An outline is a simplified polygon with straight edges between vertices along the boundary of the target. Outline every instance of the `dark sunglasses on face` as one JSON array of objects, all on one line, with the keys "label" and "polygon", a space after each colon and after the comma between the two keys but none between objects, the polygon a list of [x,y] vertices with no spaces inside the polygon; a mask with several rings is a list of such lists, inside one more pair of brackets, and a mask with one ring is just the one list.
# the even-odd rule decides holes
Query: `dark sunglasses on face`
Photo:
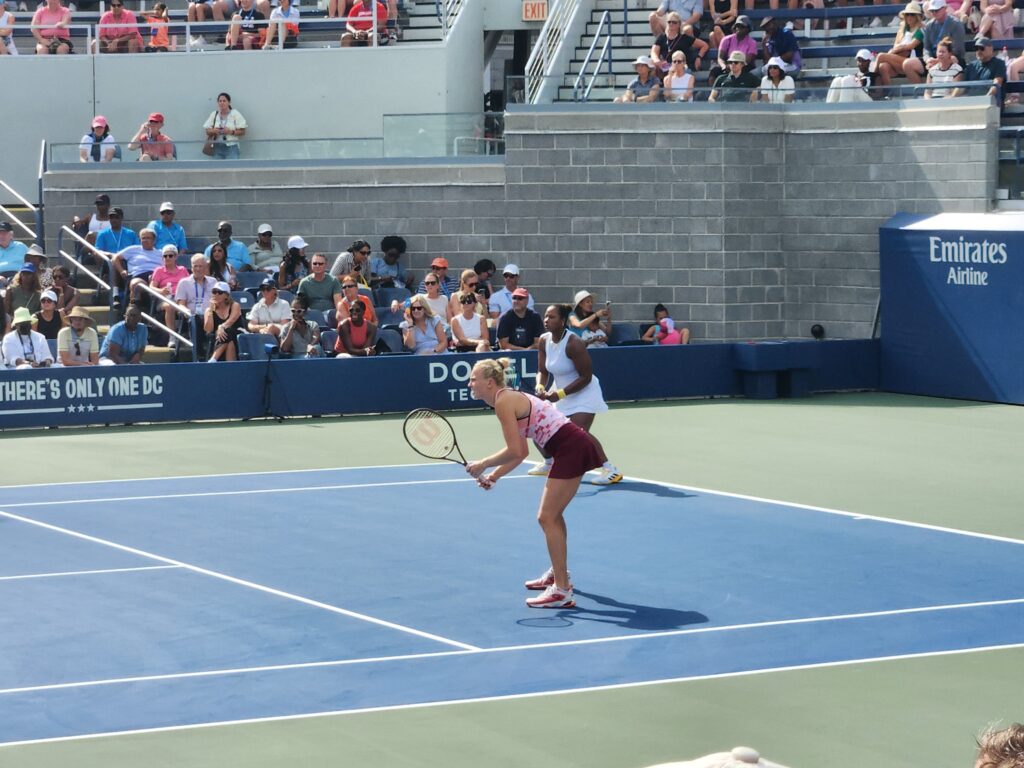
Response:
[{"label": "dark sunglasses on face", "polygon": [[419,306],[414,306],[410,308],[412,312],[419,311],[424,311],[424,308]]},{"label": "dark sunglasses on face", "polygon": [[371,250],[367,249],[365,250],[363,250],[359,251],[360,254],[365,255],[369,255],[371,254]]},{"label": "dark sunglasses on face", "polygon": [[354,284],[347,284],[343,285],[343,288],[347,289],[352,288],[357,288],[358,286]]},{"label": "dark sunglasses on face", "polygon": [[476,299],[472,297],[466,297],[459,302],[464,305],[476,304]]},{"label": "dark sunglasses on face", "polygon": [[428,286],[435,285],[439,285],[438,281],[434,280],[435,281],[424,281],[424,285]]}]

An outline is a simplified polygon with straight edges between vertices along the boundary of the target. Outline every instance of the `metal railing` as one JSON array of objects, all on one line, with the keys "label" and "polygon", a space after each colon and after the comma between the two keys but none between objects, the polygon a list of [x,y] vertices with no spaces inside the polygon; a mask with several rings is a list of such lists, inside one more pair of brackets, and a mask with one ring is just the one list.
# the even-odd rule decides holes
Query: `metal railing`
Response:
[{"label": "metal railing", "polygon": [[[599,21],[598,27],[573,86],[573,97],[575,101],[584,101],[588,100],[596,78],[600,72],[603,64],[607,62],[608,75],[613,75],[612,60],[612,31],[609,11],[604,11]],[[587,70],[590,65],[597,44],[604,34],[600,56],[597,58],[594,73],[590,78],[582,95],[580,91],[581,84],[587,79]]]},{"label": "metal railing", "polygon": [[565,40],[567,30],[578,8],[579,0],[555,0],[547,19],[540,32],[536,43],[525,66],[525,102],[532,104],[537,102],[545,78],[552,75],[551,69],[558,64],[557,53]]},{"label": "metal railing", "polygon": [[462,6],[464,0],[435,0],[435,8],[440,24],[441,22],[442,39],[447,39]]},{"label": "metal railing", "polygon": [[[144,142],[149,146],[160,148],[171,147],[170,157],[158,162],[165,163],[174,161],[235,162],[242,160],[327,160],[360,159],[384,156],[383,138],[371,137],[347,137],[343,138],[273,139],[240,139],[238,144],[240,151],[240,158],[221,158],[206,155],[203,149],[207,141]],[[49,142],[48,162],[52,166],[82,163],[81,155],[84,145],[79,142]],[[100,145],[109,148],[123,144],[124,149],[119,160],[116,155],[111,163],[130,162],[138,158],[126,157],[126,152],[142,152],[142,147],[131,148],[128,142],[118,142],[111,145]],[[112,164],[89,162],[85,166],[94,167]]]}]

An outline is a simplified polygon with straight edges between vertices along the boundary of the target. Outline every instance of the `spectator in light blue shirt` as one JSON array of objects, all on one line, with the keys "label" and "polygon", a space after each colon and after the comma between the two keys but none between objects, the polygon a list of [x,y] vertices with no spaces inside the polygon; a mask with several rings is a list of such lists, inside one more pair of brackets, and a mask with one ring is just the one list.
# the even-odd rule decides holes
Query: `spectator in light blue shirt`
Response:
[{"label": "spectator in light blue shirt", "polygon": [[381,242],[380,249],[383,255],[373,257],[370,262],[371,287],[406,287],[411,291],[413,278],[398,261],[404,255],[407,249],[407,244],[403,237],[395,235],[384,236]]},{"label": "spectator in light blue shirt", "polygon": [[101,347],[99,365],[137,364],[141,362],[141,357],[146,347],[148,339],[148,328],[140,322],[142,315],[140,309],[134,305],[129,305],[123,320],[112,327],[106,336]]},{"label": "spectator in light blue shirt", "polygon": [[169,244],[175,246],[179,254],[184,254],[188,253],[187,239],[183,227],[174,221],[175,211],[173,204],[169,201],[161,203],[159,211],[160,218],[149,223],[146,227],[156,232],[156,250],[162,250],[164,246]]},{"label": "spectator in light blue shirt", "polygon": [[0,273],[15,273],[20,269],[28,248],[22,243],[14,240],[13,227],[10,222],[2,221],[0,225]]},{"label": "spectator in light blue shirt", "polygon": [[687,25],[693,26],[695,38],[700,36],[699,23],[703,14],[703,0],[661,0],[659,7],[649,15],[650,30],[656,39],[666,31],[668,13],[675,12],[681,17],[681,29]]},{"label": "spectator in light blue shirt", "polygon": [[110,227],[99,232],[96,238],[95,249],[110,254],[115,254],[132,245],[140,245],[141,241],[136,233],[129,228],[122,226],[124,215],[123,209],[119,207],[112,207],[109,212],[109,219]]},{"label": "spectator in light blue shirt", "polygon": [[[219,242],[224,246],[229,264],[235,272],[253,270],[253,263],[247,247],[243,243],[232,239],[233,227],[228,221],[221,221],[217,229]],[[209,261],[212,244],[205,249],[204,254]]]}]

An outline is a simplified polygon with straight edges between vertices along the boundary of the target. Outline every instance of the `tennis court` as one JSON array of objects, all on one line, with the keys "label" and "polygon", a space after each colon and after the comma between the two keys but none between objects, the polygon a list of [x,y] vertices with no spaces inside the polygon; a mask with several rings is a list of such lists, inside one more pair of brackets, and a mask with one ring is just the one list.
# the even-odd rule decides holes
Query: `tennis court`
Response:
[{"label": "tennis court", "polygon": [[[807,765],[832,742],[851,750],[829,765],[905,765],[897,747],[876,737],[880,718],[905,695],[936,683],[934,669],[956,695],[917,701],[915,716],[933,728],[914,737],[947,748],[945,765],[958,765],[951,743],[968,762],[973,730],[1010,713],[998,701],[1011,690],[1000,657],[1020,658],[1024,637],[1024,549],[1018,532],[1020,409],[885,395],[844,395],[791,403],[702,402],[619,407],[599,420],[600,435],[630,479],[614,487],[583,486],[569,511],[570,552],[578,609],[543,611],[527,609],[521,582],[546,567],[542,540],[533,518],[542,481],[519,473],[484,494],[452,463],[424,464],[404,446],[396,417],[73,432],[5,438],[6,448],[60,457],[83,478],[99,476],[97,450],[116,445],[124,462],[104,465],[104,479],[43,485],[32,481],[0,489],[0,591],[7,627],[0,637],[0,765],[152,765],[275,764],[298,748],[308,764],[335,764],[340,755],[366,765],[643,765],[749,743],[788,766]],[[463,413],[453,419],[468,456],[493,449],[497,435],[492,415]],[[202,446],[234,445],[231,472],[202,472]],[[573,722],[575,749],[552,741],[551,720]],[[852,716],[842,702],[864,696],[878,708]],[[179,473],[156,473],[169,451],[182,458]],[[834,724],[832,734],[804,735],[820,716]],[[987,705],[974,700],[973,683],[984,680]],[[958,483],[943,461],[956,447]],[[259,460],[270,444],[284,460]],[[775,711],[756,708],[769,690]],[[879,748],[894,759],[870,763]]]}]

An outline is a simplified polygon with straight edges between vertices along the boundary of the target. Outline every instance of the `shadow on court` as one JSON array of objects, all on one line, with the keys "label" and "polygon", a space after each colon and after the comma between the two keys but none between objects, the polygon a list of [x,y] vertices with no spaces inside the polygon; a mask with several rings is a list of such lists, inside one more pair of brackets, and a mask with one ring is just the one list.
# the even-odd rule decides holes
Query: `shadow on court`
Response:
[{"label": "shadow on court", "polygon": [[[686,611],[620,602],[612,598],[575,589],[577,604],[576,609],[560,610],[553,617],[541,617],[521,620],[517,623],[525,626],[564,627],[571,626],[574,620],[590,621],[617,625],[625,629],[656,631],[672,630],[695,624],[707,623],[709,619],[704,614],[694,611]],[[580,602],[582,597],[608,609],[589,607],[586,602]]]},{"label": "shadow on court", "polygon": [[581,496],[592,496],[599,493],[618,492],[625,492],[644,493],[660,497],[676,499],[689,498],[696,498],[698,494],[647,482],[632,481],[627,478],[617,484],[602,486],[594,486],[583,483],[576,495]]}]

